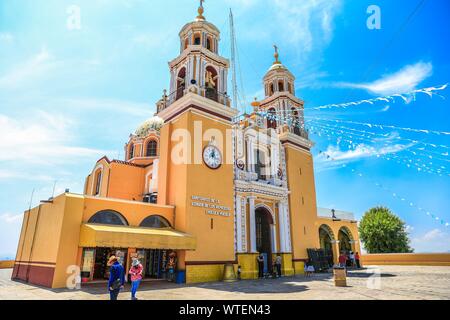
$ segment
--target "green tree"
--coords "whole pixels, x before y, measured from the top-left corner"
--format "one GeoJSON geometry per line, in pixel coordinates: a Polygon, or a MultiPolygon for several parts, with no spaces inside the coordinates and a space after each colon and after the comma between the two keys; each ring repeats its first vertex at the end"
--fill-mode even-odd
{"type": "Polygon", "coordinates": [[[385,207],[375,207],[366,212],[360,222],[359,230],[361,239],[367,252],[371,254],[384,253],[412,253],[413,251],[409,245],[410,242],[405,223],[398,217],[385,207]]]}

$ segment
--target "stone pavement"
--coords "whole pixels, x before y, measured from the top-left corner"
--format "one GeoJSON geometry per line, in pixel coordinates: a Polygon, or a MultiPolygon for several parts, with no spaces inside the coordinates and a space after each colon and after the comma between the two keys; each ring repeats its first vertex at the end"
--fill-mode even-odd
{"type": "MultiPolygon", "coordinates": [[[[163,282],[149,282],[142,285],[138,293],[138,297],[143,300],[209,300],[213,299],[226,300],[256,300],[260,299],[277,300],[401,300],[407,299],[444,300],[450,300],[450,267],[381,266],[357,271],[349,271],[348,288],[335,288],[332,275],[326,274],[314,275],[311,279],[301,276],[277,279],[243,281],[232,283],[211,283],[191,285],[179,285],[163,282]]],[[[12,270],[0,270],[0,300],[10,299],[15,300],[107,300],[109,296],[105,291],[105,285],[101,284],[88,285],[78,291],[45,289],[9,280],[12,270]]],[[[119,299],[130,299],[129,286],[126,286],[125,291],[120,294],[119,299]]]]}

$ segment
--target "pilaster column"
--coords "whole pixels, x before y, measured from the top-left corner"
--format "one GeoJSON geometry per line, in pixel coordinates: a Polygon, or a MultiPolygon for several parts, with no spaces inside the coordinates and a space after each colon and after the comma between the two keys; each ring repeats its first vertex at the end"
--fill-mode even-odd
{"type": "Polygon", "coordinates": [[[277,226],[275,220],[274,223],[271,227],[272,235],[272,252],[274,253],[278,252],[277,245],[277,234],[276,230],[277,226]]]}
{"type": "Polygon", "coordinates": [[[333,250],[333,259],[335,264],[338,264],[339,262],[339,258],[340,254],[339,245],[340,241],[336,240],[335,240],[331,241],[331,242],[333,250]]]}
{"type": "Polygon", "coordinates": [[[286,251],[286,232],[285,228],[284,209],[284,203],[280,202],[279,201],[278,210],[278,215],[279,221],[278,226],[279,224],[280,240],[280,251],[283,253],[287,252],[286,251]]]}
{"type": "Polygon", "coordinates": [[[241,202],[242,198],[239,194],[236,197],[235,209],[236,213],[236,231],[235,235],[236,239],[236,250],[238,253],[242,251],[242,215],[241,217],[242,211],[242,207],[241,202]]]}
{"type": "Polygon", "coordinates": [[[256,242],[256,227],[255,206],[255,197],[249,197],[249,205],[250,233],[250,249],[251,253],[257,253],[256,242]]]}
{"type": "Polygon", "coordinates": [[[291,254],[292,250],[291,231],[292,230],[291,227],[290,216],[289,205],[287,200],[284,201],[285,215],[285,219],[286,239],[286,252],[291,254]]]}

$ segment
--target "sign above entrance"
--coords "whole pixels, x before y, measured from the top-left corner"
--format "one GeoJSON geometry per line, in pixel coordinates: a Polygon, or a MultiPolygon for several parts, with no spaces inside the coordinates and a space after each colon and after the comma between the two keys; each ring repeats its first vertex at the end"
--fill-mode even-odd
{"type": "Polygon", "coordinates": [[[231,208],[229,207],[224,206],[220,205],[220,201],[214,198],[205,197],[197,196],[192,196],[191,198],[192,202],[191,204],[193,207],[206,208],[205,213],[208,215],[213,215],[226,217],[230,217],[231,215],[231,208]]]}

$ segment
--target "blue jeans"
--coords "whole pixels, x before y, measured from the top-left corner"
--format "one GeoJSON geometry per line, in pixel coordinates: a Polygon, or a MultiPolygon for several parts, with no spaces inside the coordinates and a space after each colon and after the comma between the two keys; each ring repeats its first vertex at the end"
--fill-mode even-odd
{"type": "Polygon", "coordinates": [[[111,291],[110,289],[110,299],[113,300],[117,300],[118,298],[118,296],[120,292],[120,287],[119,289],[113,290],[111,291]]]}
{"type": "Polygon", "coordinates": [[[132,281],[132,285],[131,292],[132,298],[135,298],[136,297],[136,293],[141,282],[141,280],[135,280],[137,281],[132,281]]]}

